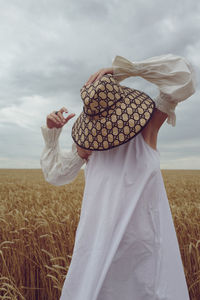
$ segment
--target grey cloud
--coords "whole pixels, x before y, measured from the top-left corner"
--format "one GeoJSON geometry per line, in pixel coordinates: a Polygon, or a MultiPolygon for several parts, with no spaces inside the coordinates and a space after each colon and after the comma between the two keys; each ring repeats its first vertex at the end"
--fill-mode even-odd
{"type": "Polygon", "coordinates": [[[84,63],[80,61],[75,61],[59,60],[59,59],[48,66],[42,70],[23,70],[17,71],[13,74],[13,78],[12,83],[15,86],[19,86],[25,89],[26,89],[26,94],[37,94],[46,95],[44,94],[50,95],[67,91],[72,93],[77,90],[77,87],[82,85],[84,76],[81,74],[84,74],[86,67],[84,63]]]}
{"type": "Polygon", "coordinates": [[[77,94],[88,76],[87,68],[85,64],[81,61],[75,61],[59,60],[59,59],[42,70],[22,69],[14,68],[11,76],[8,81],[7,79],[4,86],[2,83],[2,88],[0,92],[0,106],[4,107],[6,103],[11,105],[14,103],[16,104],[21,102],[21,98],[26,96],[35,95],[41,95],[47,97],[57,96],[58,97],[63,97],[66,93],[69,94],[69,93],[77,95],[77,94]]]}
{"type": "MultiPolygon", "coordinates": [[[[0,129],[0,133],[4,142],[1,146],[1,156],[23,161],[23,157],[28,161],[35,161],[34,166],[39,162],[39,156],[43,144],[39,127],[48,112],[54,109],[64,105],[79,114],[82,105],[79,92],[80,88],[92,73],[103,67],[110,66],[112,58],[116,55],[121,55],[133,61],[171,52],[176,54],[185,56],[193,63],[198,77],[200,74],[198,66],[200,62],[199,47],[200,5],[198,1],[190,0],[176,1],[170,0],[166,1],[114,0],[108,1],[86,0],[69,1],[61,0],[39,1],[25,0],[2,1],[0,15],[1,20],[0,37],[0,78],[1,82],[0,97],[0,113],[4,118],[4,122],[0,129]],[[39,115],[34,121],[23,127],[27,119],[32,106],[35,113],[39,115]],[[19,109],[19,116],[9,115],[9,109],[19,109]],[[2,108],[7,108],[7,124],[2,112],[2,108]],[[30,101],[35,101],[39,98],[33,108],[30,101]],[[22,118],[21,124],[17,118],[22,118]]],[[[174,129],[165,124],[161,130],[159,138],[159,147],[163,153],[162,158],[165,163],[172,164],[174,158],[189,158],[190,154],[196,157],[197,153],[200,127],[198,119],[199,107],[199,89],[196,94],[177,107],[177,125],[174,129]]],[[[139,78],[131,78],[121,83],[138,89],[143,90],[153,98],[158,94],[157,87],[139,78]]],[[[72,140],[66,138],[70,133],[70,124],[61,139],[67,141],[65,145],[68,149],[72,140]]]]}

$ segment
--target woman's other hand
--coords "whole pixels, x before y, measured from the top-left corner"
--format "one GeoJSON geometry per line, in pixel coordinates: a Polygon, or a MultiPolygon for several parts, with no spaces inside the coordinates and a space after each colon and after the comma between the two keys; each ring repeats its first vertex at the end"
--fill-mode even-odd
{"type": "Polygon", "coordinates": [[[90,84],[97,80],[99,80],[103,75],[108,74],[113,74],[113,68],[104,68],[102,69],[101,69],[97,72],[95,74],[91,75],[87,82],[86,81],[85,86],[90,84]]]}
{"type": "Polygon", "coordinates": [[[75,116],[75,114],[74,113],[70,114],[65,118],[63,115],[63,113],[68,113],[68,110],[64,107],[57,112],[55,111],[51,113],[47,116],[46,121],[47,127],[51,129],[52,128],[60,128],[64,126],[69,120],[75,116]]]}
{"type": "Polygon", "coordinates": [[[88,160],[88,157],[91,155],[92,151],[91,150],[87,150],[82,148],[77,145],[76,144],[77,150],[77,151],[79,155],[82,159],[84,159],[88,160]]]}

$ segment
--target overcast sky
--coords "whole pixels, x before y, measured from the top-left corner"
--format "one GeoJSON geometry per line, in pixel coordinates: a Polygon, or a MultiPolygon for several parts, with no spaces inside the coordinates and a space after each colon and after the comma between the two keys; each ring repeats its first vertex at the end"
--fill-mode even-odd
{"type": "MultiPolygon", "coordinates": [[[[200,169],[200,109],[199,86],[200,46],[200,0],[170,0],[166,1],[158,0],[77,0],[0,0],[0,168],[40,168],[39,160],[44,145],[40,127],[45,124],[45,119],[47,114],[64,106],[78,116],[82,109],[82,104],[79,92],[82,86],[91,74],[103,67],[111,66],[113,58],[117,55],[121,55],[132,61],[142,60],[152,56],[170,53],[185,56],[192,64],[196,71],[197,83],[197,92],[187,100],[179,104],[176,110],[177,118],[177,124],[175,128],[165,123],[160,132],[158,146],[161,156],[161,168],[178,169],[200,169]]],[[[157,88],[143,79],[132,77],[122,83],[137,89],[141,89],[154,98],[158,93],[157,88]]],[[[61,138],[61,146],[70,149],[72,142],[71,135],[72,119],[64,128],[61,138]]]]}

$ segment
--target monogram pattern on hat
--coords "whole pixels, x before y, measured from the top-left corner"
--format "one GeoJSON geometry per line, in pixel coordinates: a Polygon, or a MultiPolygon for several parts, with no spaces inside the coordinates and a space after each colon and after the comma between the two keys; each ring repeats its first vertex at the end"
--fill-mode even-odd
{"type": "Polygon", "coordinates": [[[97,81],[91,84],[89,88],[85,87],[84,86],[81,90],[81,96],[84,103],[84,112],[88,115],[89,115],[93,116],[101,113],[108,109],[121,98],[121,94],[123,91],[120,85],[116,83],[116,82],[113,77],[114,76],[104,76],[101,81],[97,81]]]}
{"type": "Polygon", "coordinates": [[[155,105],[152,99],[146,94],[140,91],[119,85],[111,75],[106,75],[99,81],[93,83],[88,89],[84,87],[81,91],[81,96],[84,103],[84,109],[74,124],[72,130],[72,136],[75,142],[82,148],[101,151],[111,149],[127,142],[139,133],[149,121],[154,109],[155,105]],[[111,91],[114,98],[108,96],[111,91]]]}

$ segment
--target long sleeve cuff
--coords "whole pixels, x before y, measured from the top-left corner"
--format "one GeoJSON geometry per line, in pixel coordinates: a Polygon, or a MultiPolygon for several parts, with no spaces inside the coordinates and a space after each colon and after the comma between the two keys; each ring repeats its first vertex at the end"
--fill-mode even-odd
{"type": "Polygon", "coordinates": [[[43,173],[46,181],[54,185],[62,185],[70,183],[77,175],[80,169],[84,164],[86,160],[81,158],[78,154],[77,149],[75,144],[73,142],[71,151],[61,150],[59,144],[59,137],[62,130],[61,128],[54,128],[50,129],[45,126],[42,126],[41,129],[45,143],[45,146],[42,153],[40,161],[43,173]]]}
{"type": "Polygon", "coordinates": [[[45,143],[45,144],[48,148],[52,148],[56,146],[58,142],[60,134],[61,134],[62,130],[62,128],[51,128],[51,129],[45,126],[42,126],[41,129],[42,133],[45,143]]]}
{"type": "Polygon", "coordinates": [[[159,93],[161,94],[154,99],[156,108],[161,111],[167,114],[168,115],[167,122],[167,123],[173,126],[177,125],[176,124],[176,118],[175,109],[178,104],[179,103],[173,102],[172,103],[169,99],[169,96],[165,95],[166,94],[159,93]]]}

